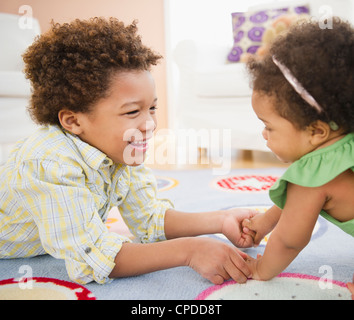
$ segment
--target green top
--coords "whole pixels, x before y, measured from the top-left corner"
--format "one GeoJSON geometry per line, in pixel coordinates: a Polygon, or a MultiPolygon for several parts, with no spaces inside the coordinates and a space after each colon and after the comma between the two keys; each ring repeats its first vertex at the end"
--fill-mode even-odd
{"type": "MultiPolygon", "coordinates": [[[[287,188],[287,182],[306,187],[317,187],[325,184],[332,180],[340,174],[349,169],[354,170],[354,133],[350,133],[343,138],[332,145],[312,152],[304,156],[292,164],[283,175],[271,188],[269,194],[272,201],[283,210],[286,202],[287,188]]],[[[341,222],[335,219],[323,210],[319,213],[326,219],[334,224],[350,235],[354,236],[354,219],[345,222],[341,222]]]]}

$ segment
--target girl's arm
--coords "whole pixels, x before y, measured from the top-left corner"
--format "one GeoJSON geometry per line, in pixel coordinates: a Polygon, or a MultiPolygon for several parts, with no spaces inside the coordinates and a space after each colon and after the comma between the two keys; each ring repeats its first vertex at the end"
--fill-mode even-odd
{"type": "Polygon", "coordinates": [[[312,232],[319,214],[325,203],[327,198],[325,193],[321,187],[315,188],[311,188],[303,187],[289,183],[287,193],[287,201],[280,218],[267,243],[263,257],[257,259],[250,263],[254,279],[265,280],[269,280],[283,271],[295,258],[303,248],[307,245],[311,238],[312,232]]]}

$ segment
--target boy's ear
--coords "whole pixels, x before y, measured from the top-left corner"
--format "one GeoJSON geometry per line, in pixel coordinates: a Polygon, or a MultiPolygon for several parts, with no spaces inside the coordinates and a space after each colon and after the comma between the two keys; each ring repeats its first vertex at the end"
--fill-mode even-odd
{"type": "Polygon", "coordinates": [[[312,145],[316,146],[323,143],[324,142],[328,139],[331,132],[331,130],[328,124],[322,121],[318,120],[308,126],[307,130],[309,131],[310,135],[310,141],[312,145]]]}
{"type": "Polygon", "coordinates": [[[62,127],[68,131],[75,134],[76,135],[78,135],[82,133],[82,127],[80,124],[80,118],[78,114],[74,112],[69,110],[64,109],[59,111],[58,116],[60,122],[62,127]]]}

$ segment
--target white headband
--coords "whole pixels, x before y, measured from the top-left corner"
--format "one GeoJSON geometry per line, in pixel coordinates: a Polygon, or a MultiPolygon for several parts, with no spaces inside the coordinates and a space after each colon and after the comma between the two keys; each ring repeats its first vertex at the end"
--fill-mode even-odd
{"type": "Polygon", "coordinates": [[[272,60],[282,73],[286,79],[296,92],[311,106],[316,109],[319,113],[323,113],[323,109],[317,102],[313,97],[301,84],[286,66],[276,59],[276,58],[273,54],[272,59],[272,60]]]}

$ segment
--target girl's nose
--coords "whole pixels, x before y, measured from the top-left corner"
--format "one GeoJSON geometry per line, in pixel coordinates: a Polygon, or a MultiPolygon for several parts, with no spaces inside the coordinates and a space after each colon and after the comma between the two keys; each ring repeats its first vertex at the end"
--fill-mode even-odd
{"type": "Polygon", "coordinates": [[[264,128],[262,132],[263,139],[264,138],[267,142],[268,139],[267,130],[264,128]]]}

